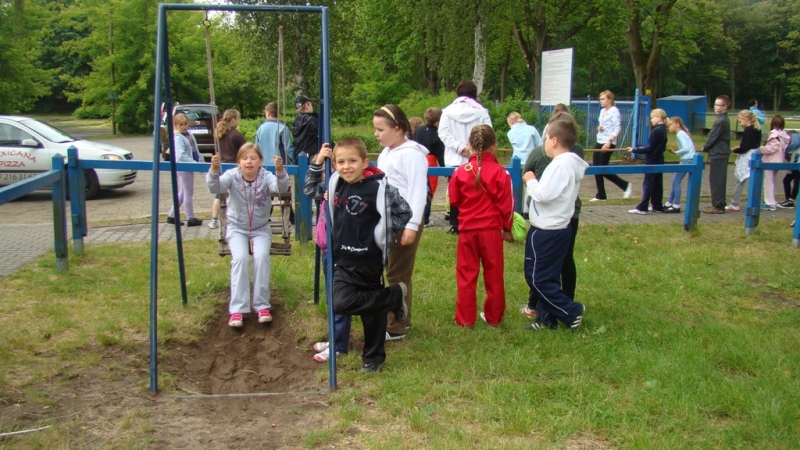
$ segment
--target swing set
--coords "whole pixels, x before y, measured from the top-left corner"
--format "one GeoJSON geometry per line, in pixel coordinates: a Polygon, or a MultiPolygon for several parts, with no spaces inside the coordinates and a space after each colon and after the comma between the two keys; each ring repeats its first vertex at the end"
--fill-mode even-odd
{"type": "MultiPolygon", "coordinates": [[[[172,123],[172,100],[167,21],[167,11],[205,11],[204,22],[207,66],[213,126],[217,125],[217,116],[211,59],[209,11],[247,11],[281,13],[318,13],[321,17],[319,112],[319,142],[330,142],[330,84],[327,6],[207,4],[163,4],[158,5],[154,107],[154,123],[160,123],[160,105],[164,104],[167,115],[166,122],[170,146],[174,147],[174,131],[172,123]]],[[[154,133],[153,180],[151,211],[150,294],[150,394],[158,397],[158,349],[157,340],[158,294],[158,230],[160,174],[159,170],[160,152],[160,133],[154,133]]],[[[291,255],[289,216],[291,209],[291,191],[273,195],[272,206],[281,208],[281,221],[272,225],[273,234],[280,234],[283,242],[272,242],[271,255],[291,255]]],[[[279,27],[278,86],[279,117],[280,105],[284,105],[283,118],[285,123],[285,111],[286,97],[283,74],[283,47],[282,28],[279,27]]],[[[186,285],[182,237],[180,222],[176,221],[176,239],[183,304],[187,303],[186,285]]],[[[224,196],[220,196],[220,256],[230,255],[230,250],[224,238],[226,229],[224,196]]],[[[177,174],[174,148],[170,148],[170,168],[173,202],[177,205],[177,174]]],[[[335,355],[331,355],[329,367],[331,391],[337,387],[335,355]]],[[[333,339],[333,307],[328,307],[329,336],[333,339]]],[[[297,166],[286,166],[289,175],[298,175],[297,166]]],[[[219,149],[218,135],[214,132],[215,154],[219,149]]],[[[326,292],[332,292],[330,277],[326,281],[326,292]]],[[[329,174],[331,168],[328,162],[326,169],[329,174]]],[[[230,394],[232,395],[261,395],[257,394],[230,394]]],[[[287,161],[285,151],[281,156],[287,161]]],[[[325,264],[331,264],[330,257],[325,264]]],[[[274,392],[262,395],[276,395],[274,392]]]]}

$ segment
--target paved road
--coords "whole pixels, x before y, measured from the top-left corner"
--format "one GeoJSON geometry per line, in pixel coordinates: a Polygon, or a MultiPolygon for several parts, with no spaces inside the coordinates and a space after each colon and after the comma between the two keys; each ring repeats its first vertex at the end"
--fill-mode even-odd
{"type": "MultiPolygon", "coordinates": [[[[0,278],[6,277],[17,268],[33,260],[53,247],[52,208],[49,192],[37,192],[0,207],[0,246],[3,250],[0,260],[0,278]]],[[[98,243],[148,240],[150,236],[149,224],[123,225],[126,221],[133,222],[137,219],[147,219],[151,216],[152,176],[149,171],[140,171],[134,184],[119,190],[101,192],[98,199],[87,202],[87,212],[90,228],[86,243],[98,243]]],[[[585,224],[597,223],[612,224],[669,223],[682,224],[683,214],[649,214],[644,216],[627,214],[627,210],[633,208],[632,200],[622,201],[622,192],[610,183],[605,183],[611,200],[597,203],[585,202],[580,221],[585,224]]],[[[99,140],[131,150],[137,159],[152,161],[152,138],[147,136],[99,140]]],[[[212,195],[207,193],[203,176],[196,174],[194,204],[197,215],[202,218],[210,217],[212,195]]],[[[171,204],[171,193],[168,172],[161,176],[159,202],[159,213],[166,215],[171,204]]],[[[216,231],[209,230],[205,225],[201,227],[184,228],[186,238],[216,237],[216,231]]],[[[725,214],[716,216],[706,215],[700,220],[704,223],[723,221],[743,221],[742,214],[725,214]]],[[[589,177],[581,184],[580,197],[589,200],[595,193],[593,177],[589,177]]],[[[442,177],[434,201],[435,205],[445,205],[444,193],[447,181],[442,177]]],[[[794,216],[794,209],[763,213],[765,217],[784,217],[788,222],[794,216]]],[[[174,228],[162,223],[160,230],[160,240],[174,239],[174,228]]],[[[642,174],[627,177],[634,183],[634,198],[641,194],[642,174]]],[[[435,212],[432,217],[437,227],[445,227],[441,212],[435,212]]],[[[728,185],[728,199],[733,189],[731,164],[728,185]]],[[[707,183],[703,183],[702,194],[705,198],[709,196],[707,183]]],[[[668,193],[671,176],[666,176],[665,189],[668,193]]]]}

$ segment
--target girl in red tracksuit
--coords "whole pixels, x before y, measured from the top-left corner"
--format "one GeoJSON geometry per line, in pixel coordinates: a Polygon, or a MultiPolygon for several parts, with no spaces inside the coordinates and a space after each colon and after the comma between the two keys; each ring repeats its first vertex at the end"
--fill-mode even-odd
{"type": "Polygon", "coordinates": [[[487,294],[481,317],[489,326],[497,327],[502,320],[505,311],[503,240],[512,242],[511,228],[513,220],[514,203],[510,176],[498,162],[494,153],[497,149],[495,133],[489,125],[479,125],[472,128],[469,141],[472,152],[468,162],[455,169],[448,187],[451,204],[460,210],[459,218],[456,274],[458,289],[456,306],[455,323],[463,327],[472,327],[476,320],[476,288],[481,263],[484,271],[484,283],[487,294]]]}

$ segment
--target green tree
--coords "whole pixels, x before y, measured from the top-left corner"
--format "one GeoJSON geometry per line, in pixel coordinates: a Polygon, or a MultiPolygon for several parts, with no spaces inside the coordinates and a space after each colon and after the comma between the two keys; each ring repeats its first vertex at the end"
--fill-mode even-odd
{"type": "Polygon", "coordinates": [[[15,0],[0,4],[0,67],[3,67],[3,74],[0,78],[0,113],[15,113],[29,110],[37,99],[48,94],[51,71],[44,69],[38,64],[41,47],[38,43],[42,35],[42,30],[35,25],[42,22],[46,16],[44,9],[36,0],[15,0]]]}

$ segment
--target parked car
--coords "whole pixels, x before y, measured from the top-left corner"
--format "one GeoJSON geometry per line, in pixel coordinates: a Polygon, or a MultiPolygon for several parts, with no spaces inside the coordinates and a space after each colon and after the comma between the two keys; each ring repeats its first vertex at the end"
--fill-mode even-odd
{"type": "MultiPolygon", "coordinates": [[[[187,116],[190,125],[188,130],[195,138],[198,144],[198,149],[208,160],[215,153],[214,135],[216,132],[216,124],[213,123],[212,108],[211,104],[176,104],[173,108],[173,116],[179,113],[183,113],[187,116]]],[[[168,158],[168,152],[169,146],[168,133],[166,125],[166,115],[162,111],[161,136],[161,142],[162,154],[166,161],[168,158]]]]}
{"type": "MultiPolygon", "coordinates": [[[[50,170],[52,166],[52,157],[59,153],[66,158],[68,148],[74,145],[78,150],[80,159],[129,160],[133,159],[133,155],[130,151],[116,146],[73,138],[64,132],[43,122],[23,116],[0,116],[0,185],[8,185],[50,170]]],[[[86,182],[86,199],[94,199],[101,190],[117,189],[131,184],[136,180],[137,172],[130,170],[104,169],[89,169],[84,171],[86,182]]]]}

